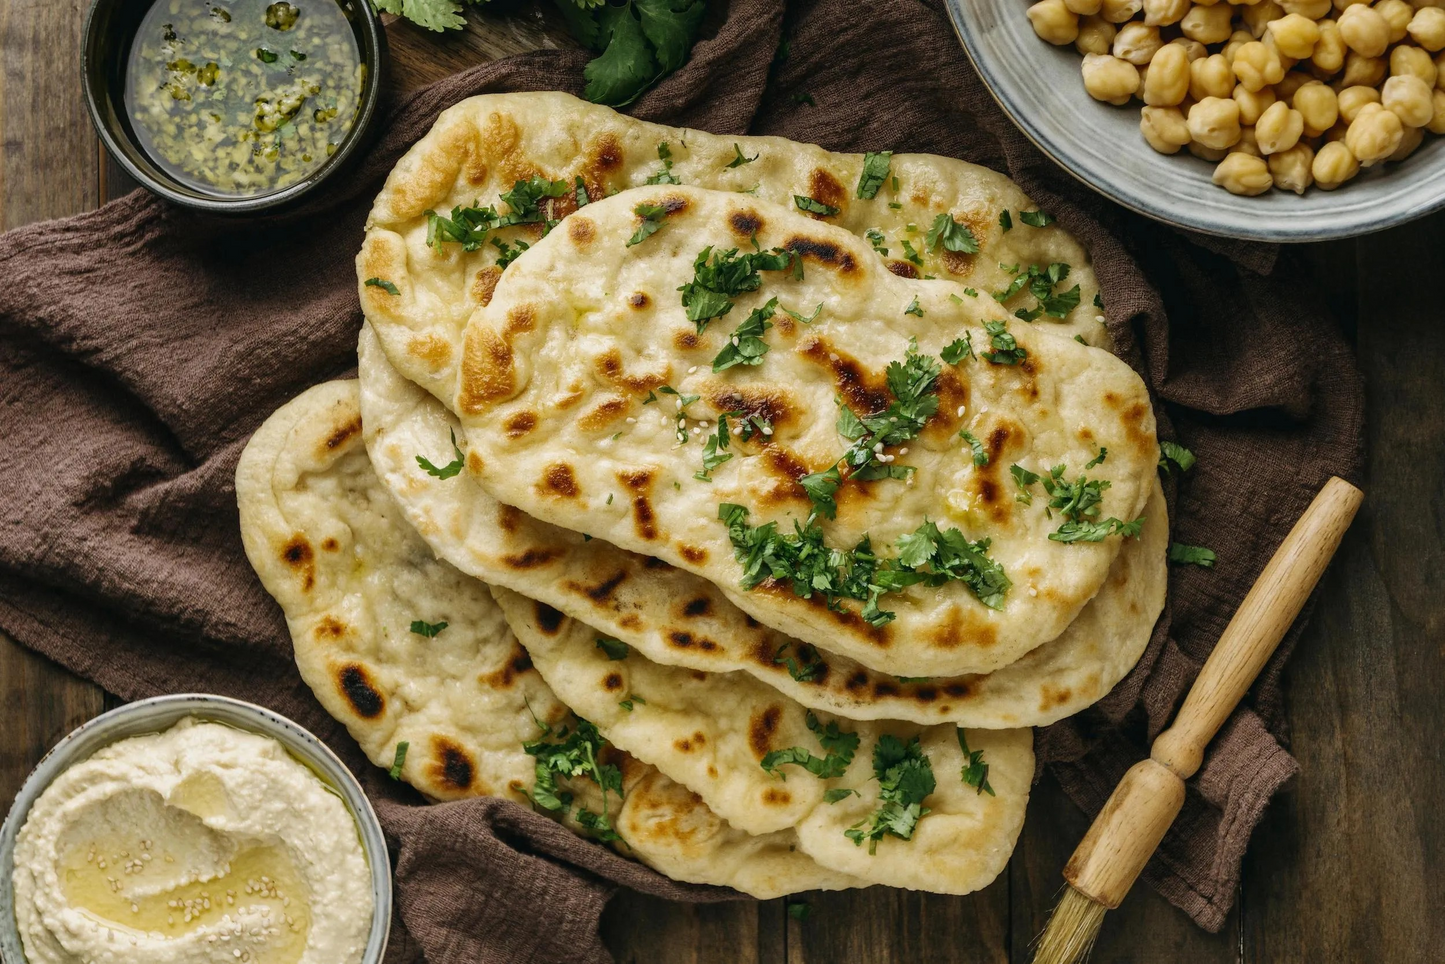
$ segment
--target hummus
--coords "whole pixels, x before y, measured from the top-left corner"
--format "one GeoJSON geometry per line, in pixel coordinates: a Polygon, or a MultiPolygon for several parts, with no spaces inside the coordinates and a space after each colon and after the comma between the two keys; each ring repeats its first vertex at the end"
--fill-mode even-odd
{"type": "Polygon", "coordinates": [[[61,774],[35,802],[16,840],[14,880],[16,915],[28,964],[238,964],[359,964],[374,912],[369,870],[353,817],[341,799],[274,739],[214,723],[184,720],[165,732],[118,741],[61,774]]]}

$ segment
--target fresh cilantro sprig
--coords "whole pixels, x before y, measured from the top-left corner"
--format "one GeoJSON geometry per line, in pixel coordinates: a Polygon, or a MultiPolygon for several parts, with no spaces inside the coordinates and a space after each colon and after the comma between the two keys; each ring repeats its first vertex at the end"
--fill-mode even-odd
{"type": "Polygon", "coordinates": [[[738,365],[751,366],[761,365],[763,357],[770,349],[762,337],[773,326],[770,320],[775,314],[779,301],[775,296],[761,307],[753,310],[734,332],[725,346],[713,360],[712,371],[717,373],[738,365]]]}
{"type": "Polygon", "coordinates": [[[1179,543],[1171,543],[1168,552],[1169,561],[1178,564],[1187,564],[1199,566],[1205,568],[1212,568],[1217,560],[1216,554],[1211,550],[1205,547],[1195,546],[1179,543]]]}
{"type": "Polygon", "coordinates": [[[823,669],[823,665],[815,649],[807,644],[797,644],[796,655],[789,654],[789,650],[794,644],[786,641],[780,647],[773,660],[774,665],[784,665],[793,680],[799,682],[811,682],[817,679],[823,669]]]}
{"type": "Polygon", "coordinates": [[[710,435],[705,443],[702,462],[702,470],[693,476],[700,481],[712,482],[711,472],[719,466],[732,459],[733,455],[725,451],[729,447],[730,439],[727,413],[721,413],[718,418],[715,432],[710,435]]]}
{"type": "Polygon", "coordinates": [[[449,218],[427,210],[428,226],[426,244],[433,247],[445,242],[460,243],[466,252],[478,250],[485,242],[490,231],[497,228],[530,223],[553,223],[543,212],[541,206],[546,199],[563,197],[570,189],[566,181],[552,181],[540,176],[534,176],[528,179],[516,181],[512,189],[500,195],[500,199],[507,207],[507,214],[499,214],[496,207],[455,206],[449,218]]]}
{"type": "Polygon", "coordinates": [[[364,285],[370,287],[378,287],[385,291],[389,294],[395,296],[400,294],[398,287],[393,282],[375,277],[365,279],[364,285]]]}
{"type": "Polygon", "coordinates": [[[614,638],[606,636],[598,636],[595,641],[596,648],[602,650],[609,661],[618,661],[626,659],[630,654],[630,647],[626,643],[614,638]]]}
{"type": "MultiPolygon", "coordinates": [[[[1044,474],[1035,473],[1014,464],[1009,470],[1020,490],[1016,500],[1025,504],[1033,504],[1029,487],[1040,483],[1049,497],[1045,512],[1050,516],[1056,510],[1064,519],[1059,528],[1048,536],[1049,540],[1063,543],[1098,542],[1113,534],[1133,539],[1141,533],[1144,516],[1127,522],[1114,517],[1100,519],[1103,494],[1112,485],[1109,480],[1088,478],[1082,474],[1072,481],[1065,478],[1066,466],[1060,463],[1044,474]]],[[[1098,464],[1103,459],[1097,456],[1088,467],[1098,464]]]]}
{"type": "Polygon", "coordinates": [[[969,227],[957,221],[946,211],[937,215],[925,238],[929,252],[936,251],[941,243],[946,250],[959,253],[973,254],[979,252],[979,245],[974,235],[969,227]]]}
{"type": "Polygon", "coordinates": [[[450,435],[455,457],[453,461],[444,466],[438,467],[421,455],[415,456],[418,465],[428,474],[436,478],[445,480],[454,477],[460,473],[465,463],[465,458],[456,442],[454,429],[450,431],[450,435]]]}
{"type": "Polygon", "coordinates": [[[626,105],[684,63],[699,32],[706,10],[705,0],[623,0],[617,3],[603,3],[592,0],[553,0],[573,36],[597,56],[583,69],[587,84],[583,94],[588,100],[616,107],[626,105]]]}
{"type": "Polygon", "coordinates": [[[812,754],[807,748],[796,746],[768,752],[760,762],[762,769],[771,774],[786,779],[780,768],[788,764],[800,766],[820,779],[834,779],[842,776],[854,758],[860,739],[857,733],[841,731],[836,721],[831,721],[824,727],[810,709],[805,715],[805,722],[809,730],[814,733],[825,753],[822,757],[812,754]]]}
{"type": "Polygon", "coordinates": [[[389,777],[394,780],[400,780],[409,748],[409,741],[401,741],[396,745],[393,762],[388,771],[389,777]]]}
{"type": "Polygon", "coordinates": [[[436,623],[428,623],[422,620],[414,620],[410,625],[410,632],[421,636],[425,638],[434,638],[447,628],[449,624],[444,621],[436,623]]]}
{"type": "Polygon", "coordinates": [[[985,321],[985,331],[990,337],[991,350],[981,352],[981,357],[990,363],[1002,365],[1017,365],[1028,357],[1027,350],[1019,346],[1014,336],[1008,332],[1006,324],[1000,321],[985,321]]]}
{"type": "Polygon", "coordinates": [[[839,208],[826,204],[811,197],[803,195],[793,195],[794,201],[797,208],[804,212],[826,217],[832,216],[839,213],[839,208]]]}
{"type": "Polygon", "coordinates": [[[869,841],[869,853],[875,855],[878,841],[889,835],[906,840],[911,839],[918,822],[931,811],[921,805],[937,786],[930,759],[922,750],[919,738],[915,736],[906,744],[891,734],[883,734],[875,745],[873,756],[874,774],[880,785],[879,808],[866,820],[845,831],[845,836],[860,847],[865,840],[869,841]]]}
{"type": "Polygon", "coordinates": [[[860,199],[874,199],[878,191],[889,176],[891,164],[892,151],[866,152],[855,196],[860,199]]]}
{"type": "Polygon", "coordinates": [[[650,185],[663,184],[677,185],[682,183],[672,172],[673,161],[670,145],[665,141],[659,143],[657,147],[657,155],[663,166],[660,170],[647,178],[645,183],[650,185]]]}
{"type": "Polygon", "coordinates": [[[736,157],[725,166],[728,168],[737,168],[755,161],[759,159],[760,153],[750,157],[745,156],[741,149],[739,144],[734,143],[736,157]]]}
{"type": "Polygon", "coordinates": [[[615,793],[620,800],[622,796],[622,775],[619,766],[600,762],[601,752],[606,743],[593,723],[579,718],[576,729],[569,734],[566,727],[555,734],[547,727],[541,740],[523,743],[524,751],[535,758],[535,781],[531,796],[534,803],[546,810],[567,812],[571,810],[574,794],[560,787],[557,780],[579,778],[591,780],[602,790],[603,811],[600,815],[581,806],[574,815],[578,822],[598,839],[606,842],[620,839],[611,824],[608,805],[608,793],[615,793]]]}
{"type": "Polygon", "coordinates": [[[1037,302],[1033,309],[1018,308],[1014,314],[1023,320],[1032,322],[1042,315],[1063,319],[1080,304],[1081,288],[1077,283],[1072,289],[1056,293],[1054,289],[1068,277],[1071,271],[1070,265],[1058,261],[1044,266],[1034,264],[1018,272],[1007,287],[992,294],[1001,303],[1005,303],[1027,287],[1037,302]]]}
{"type": "Polygon", "coordinates": [[[713,246],[701,250],[694,262],[694,279],[679,287],[682,305],[687,309],[687,317],[696,324],[699,335],[705,330],[709,321],[726,314],[733,306],[732,298],[743,293],[757,290],[762,284],[761,271],[781,271],[793,266],[795,257],[791,252],[779,249],[741,254],[735,248],[713,255],[713,246]]]}
{"type": "Polygon", "coordinates": [[[965,732],[962,727],[957,727],[957,740],[966,760],[961,770],[961,779],[965,785],[975,788],[980,795],[985,792],[992,796],[997,796],[988,779],[989,765],[983,759],[984,751],[972,751],[968,745],[965,732]]]}
{"type": "Polygon", "coordinates": [[[666,210],[662,205],[640,204],[634,208],[634,212],[640,219],[637,229],[626,243],[626,247],[631,247],[641,243],[659,230],[665,224],[666,210]]]}
{"type": "Polygon", "coordinates": [[[975,466],[983,467],[989,464],[990,458],[983,443],[967,429],[961,429],[958,434],[969,445],[972,452],[972,460],[975,466]]]}
{"type": "Polygon", "coordinates": [[[940,356],[945,363],[953,365],[959,364],[965,358],[977,358],[972,345],[972,334],[967,332],[963,336],[957,339],[942,350],[940,356]]]}
{"type": "Polygon", "coordinates": [[[1172,467],[1177,467],[1180,472],[1188,472],[1196,463],[1196,457],[1189,449],[1177,443],[1169,441],[1159,441],[1160,449],[1159,470],[1167,472],[1172,471],[1172,467]]]}

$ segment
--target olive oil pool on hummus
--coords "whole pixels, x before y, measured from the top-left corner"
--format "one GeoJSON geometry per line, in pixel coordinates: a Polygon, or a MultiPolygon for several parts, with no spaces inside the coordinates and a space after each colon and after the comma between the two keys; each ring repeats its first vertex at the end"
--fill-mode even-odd
{"type": "Polygon", "coordinates": [[[355,121],[366,69],[347,11],[335,0],[158,0],[145,15],[132,42],[126,72],[125,109],[141,145],[157,165],[198,192],[227,197],[251,197],[287,188],[322,166],[341,143],[355,121]]]}

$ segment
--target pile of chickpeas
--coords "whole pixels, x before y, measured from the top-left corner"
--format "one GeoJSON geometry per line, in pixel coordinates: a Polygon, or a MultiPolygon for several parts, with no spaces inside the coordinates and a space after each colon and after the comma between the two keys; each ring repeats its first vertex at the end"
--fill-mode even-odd
{"type": "Polygon", "coordinates": [[[1140,128],[1145,140],[1160,153],[1173,154],[1183,149],[1216,165],[1213,182],[1238,195],[1259,195],[1275,187],[1301,194],[1312,185],[1330,191],[1354,177],[1364,167],[1405,158],[1421,144],[1425,132],[1445,133],[1445,14],[1444,0],[1081,0],[1040,0],[1027,10],[1036,33],[1051,44],[1073,45],[1082,55],[1085,90],[1095,99],[1119,106],[1142,100],[1140,128]]]}

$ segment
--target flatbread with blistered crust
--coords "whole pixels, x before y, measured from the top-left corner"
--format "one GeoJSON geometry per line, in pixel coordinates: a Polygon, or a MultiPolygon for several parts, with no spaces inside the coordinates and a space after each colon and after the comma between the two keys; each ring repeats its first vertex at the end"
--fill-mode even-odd
{"type": "Polygon", "coordinates": [[[439,402],[393,369],[368,323],[360,338],[358,368],[366,441],[373,466],[408,519],[438,555],[473,577],[527,594],[628,643],[655,662],[714,672],[746,671],[805,706],[855,719],[890,719],[991,728],[1046,725],[1080,710],[1103,696],[1135,665],[1164,603],[1168,522],[1162,491],[1156,487],[1148,505],[1142,538],[1125,542],[1102,589],[1061,635],[992,674],[907,681],[871,670],[848,658],[806,646],[749,618],[710,582],[682,570],[548,524],[497,502],[463,472],[445,480],[429,474],[417,463],[418,455],[444,465],[460,424],[439,402]]]}
{"type": "MultiPolygon", "coordinates": [[[[354,380],[318,385],[277,411],[253,436],[237,467],[237,492],[244,546],[259,578],[285,612],[301,674],[326,709],[347,726],[373,764],[390,768],[399,742],[409,743],[400,776],[436,801],[491,794],[528,805],[536,766],[521,744],[539,737],[539,722],[556,730],[577,725],[575,717],[553,695],[512,633],[486,586],[437,559],[409,526],[370,467],[362,441],[358,391],[354,380]],[[431,624],[430,635],[413,631],[413,619],[431,624]]],[[[793,830],[754,836],[725,824],[693,793],[644,763],[607,747],[623,774],[623,805],[611,800],[621,851],[678,880],[731,886],[762,899],[805,890],[860,886],[860,880],[822,867],[802,853],[793,830]]],[[[595,784],[575,779],[566,786],[597,813],[604,805],[595,784]]]]}
{"type": "MultiPolygon", "coordinates": [[[[782,138],[717,135],[645,123],[559,92],[487,94],[465,100],[443,112],[430,132],[401,159],[374,203],[358,265],[358,284],[376,277],[398,285],[398,297],[377,286],[360,288],[361,302],[395,364],[408,377],[449,403],[459,356],[461,330],[473,309],[488,302],[502,274],[497,247],[489,243],[470,253],[454,243],[427,246],[427,211],[447,214],[457,205],[509,209],[499,198],[519,180],[538,176],[573,186],[578,178],[592,201],[666,174],[681,184],[733,192],[790,206],[798,194],[839,209],[826,220],[860,236],[873,230],[878,240],[865,248],[869,261],[905,277],[938,277],[987,294],[1007,288],[1019,267],[1060,263],[1072,266],[1065,288],[1080,285],[1080,304],[1061,321],[1046,317],[1037,323],[1103,347],[1109,342],[1096,301],[1098,286],[1086,251],[1058,226],[1032,227],[1019,215],[1036,207],[1005,175],[952,158],[915,154],[893,154],[887,177],[871,200],[857,197],[864,156],[834,153],[782,138]],[[977,254],[927,248],[923,238],[937,215],[947,212],[969,227],[978,243],[977,254]],[[670,169],[658,156],[662,144],[670,155],[670,169]],[[1007,210],[1012,228],[1005,231],[1000,215],[1007,210]]],[[[491,235],[506,244],[536,243],[544,224],[536,223],[503,228],[491,235]]],[[[577,209],[576,189],[542,204],[546,218],[558,221],[577,209]]],[[[1021,292],[1006,302],[1007,312],[1034,306],[1032,296],[1021,292]]]]}

